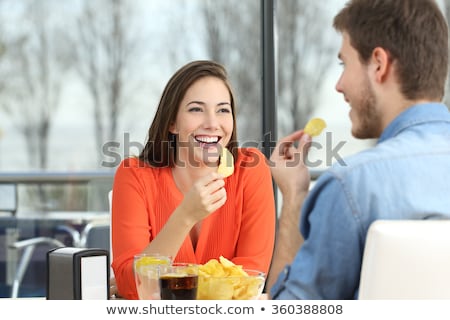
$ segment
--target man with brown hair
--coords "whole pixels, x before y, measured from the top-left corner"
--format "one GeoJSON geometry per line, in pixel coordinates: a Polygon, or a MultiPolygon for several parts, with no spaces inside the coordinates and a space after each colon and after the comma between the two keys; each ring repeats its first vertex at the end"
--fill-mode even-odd
{"type": "Polygon", "coordinates": [[[359,139],[378,138],[376,146],[346,159],[344,165],[337,163],[320,176],[313,189],[309,191],[309,172],[301,159],[305,158],[311,138],[300,130],[280,140],[271,157],[273,176],[283,196],[283,202],[272,265],[267,284],[272,299],[357,299],[362,258],[368,227],[376,219],[411,219],[450,218],[450,113],[442,102],[448,66],[448,30],[445,18],[434,0],[350,0],[334,19],[334,28],[342,34],[342,42],[338,57],[342,62],[343,70],[336,87],[350,107],[349,115],[352,125],[352,135],[359,139]]]}

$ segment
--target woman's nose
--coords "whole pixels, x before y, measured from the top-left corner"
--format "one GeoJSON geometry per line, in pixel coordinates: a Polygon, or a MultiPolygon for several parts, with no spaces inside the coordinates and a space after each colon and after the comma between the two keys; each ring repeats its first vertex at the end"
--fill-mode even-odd
{"type": "Polygon", "coordinates": [[[205,122],[205,126],[209,128],[214,128],[212,129],[218,128],[220,124],[217,114],[214,112],[208,112],[207,114],[206,112],[205,122]]]}

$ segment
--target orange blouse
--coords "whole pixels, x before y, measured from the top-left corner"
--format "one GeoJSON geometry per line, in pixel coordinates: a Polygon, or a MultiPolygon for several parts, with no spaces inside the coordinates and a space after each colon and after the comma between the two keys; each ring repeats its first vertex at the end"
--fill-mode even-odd
{"type": "MultiPolygon", "coordinates": [[[[180,248],[174,261],[204,264],[212,258],[218,259],[222,255],[236,264],[249,268],[268,272],[272,256],[275,236],[275,207],[271,174],[264,155],[256,148],[239,148],[234,174],[224,179],[227,193],[226,203],[203,221],[197,245],[194,250],[189,234],[180,248]]],[[[163,227],[170,215],[181,202],[183,196],[176,186],[172,174],[171,168],[154,168],[133,157],[123,161],[116,171],[113,187],[112,214],[112,238],[113,260],[112,265],[119,293],[126,299],[138,299],[133,272],[133,256],[141,252],[163,227]]]]}

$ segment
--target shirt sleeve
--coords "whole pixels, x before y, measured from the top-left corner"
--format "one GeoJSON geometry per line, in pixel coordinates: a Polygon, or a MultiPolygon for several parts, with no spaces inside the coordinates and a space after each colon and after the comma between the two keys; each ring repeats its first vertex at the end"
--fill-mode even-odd
{"type": "Polygon", "coordinates": [[[265,156],[257,149],[244,149],[242,152],[246,155],[243,160],[239,165],[244,167],[244,172],[240,178],[239,183],[243,183],[243,202],[241,228],[236,248],[236,254],[233,260],[235,264],[243,265],[247,268],[260,270],[267,273],[269,269],[274,247],[276,215],[272,179],[270,171],[265,156]]]}
{"type": "Polygon", "coordinates": [[[312,300],[335,299],[355,299],[358,291],[360,270],[364,243],[356,209],[352,198],[341,180],[329,173],[325,173],[317,182],[306,200],[302,209],[301,226],[301,231],[304,238],[304,243],[294,259],[291,265],[286,266],[279,276],[276,283],[271,290],[271,298],[276,299],[307,299],[312,300]]]}
{"type": "Polygon", "coordinates": [[[145,189],[140,181],[138,165],[136,165],[137,159],[127,159],[118,168],[115,175],[113,187],[112,220],[112,238],[113,260],[112,265],[117,286],[120,295],[127,299],[138,299],[137,294],[133,270],[133,259],[134,255],[140,252],[149,242],[149,231],[148,214],[145,201],[146,195],[145,189]],[[122,240],[127,238],[127,242],[122,240]]]}

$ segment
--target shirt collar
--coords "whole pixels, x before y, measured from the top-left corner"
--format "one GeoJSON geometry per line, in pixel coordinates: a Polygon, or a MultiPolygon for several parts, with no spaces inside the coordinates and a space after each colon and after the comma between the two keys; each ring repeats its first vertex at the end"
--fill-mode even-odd
{"type": "Polygon", "coordinates": [[[445,105],[441,103],[421,103],[408,108],[397,116],[385,129],[379,139],[378,143],[382,142],[390,138],[395,136],[405,129],[412,126],[419,124],[435,121],[445,121],[450,122],[450,115],[449,111],[445,105]]]}

